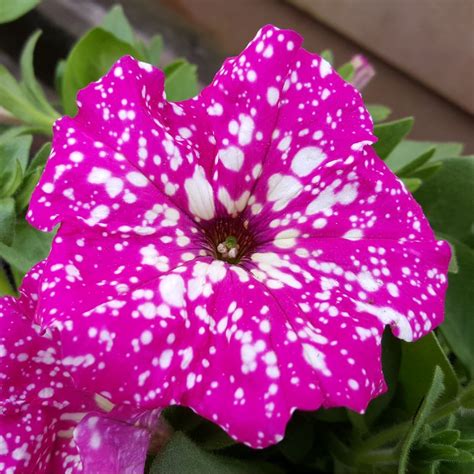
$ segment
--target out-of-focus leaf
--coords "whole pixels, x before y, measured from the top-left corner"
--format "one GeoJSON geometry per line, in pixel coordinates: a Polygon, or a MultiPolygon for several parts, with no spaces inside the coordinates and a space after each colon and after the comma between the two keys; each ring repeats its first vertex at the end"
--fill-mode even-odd
{"type": "Polygon", "coordinates": [[[147,58],[148,62],[154,65],[158,65],[160,60],[163,49],[163,39],[161,35],[154,35],[151,39],[147,47],[147,58]]]}
{"type": "Polygon", "coordinates": [[[232,438],[220,427],[206,420],[201,423],[192,430],[186,433],[200,448],[209,451],[213,451],[223,449],[235,445],[237,442],[232,438]]]}
{"type": "Polygon", "coordinates": [[[26,135],[8,141],[0,146],[0,162],[13,161],[18,161],[21,165],[23,171],[25,171],[27,166],[29,156],[29,152],[32,142],[32,136],[26,135]]]}
{"type": "Polygon", "coordinates": [[[9,197],[0,199],[0,243],[6,245],[10,245],[13,241],[15,225],[16,218],[15,207],[15,202],[12,198],[9,197]]]}
{"type": "Polygon", "coordinates": [[[122,5],[116,5],[110,9],[110,10],[105,16],[102,22],[101,27],[105,30],[111,33],[118,39],[122,41],[131,45],[134,45],[135,40],[135,36],[132,28],[129,22],[124,13],[122,5]]]}
{"type": "Polygon", "coordinates": [[[378,156],[383,159],[387,158],[392,151],[412,129],[414,121],[413,117],[408,117],[399,120],[376,125],[374,128],[374,134],[378,137],[378,141],[373,146],[378,156]]]}
{"type": "Polygon", "coordinates": [[[136,49],[131,45],[120,40],[111,33],[100,28],[95,28],[90,31],[78,41],[70,53],[66,61],[62,83],[62,101],[65,112],[69,115],[73,115],[77,112],[76,98],[77,92],[90,83],[97,80],[104,75],[119,58],[125,55],[131,55],[138,59],[143,59],[136,49]]]}
{"type": "Polygon", "coordinates": [[[459,430],[452,429],[448,429],[437,433],[429,439],[429,443],[436,444],[453,445],[460,439],[461,433],[459,430]]]}
{"type": "Polygon", "coordinates": [[[449,142],[441,143],[407,140],[401,141],[385,160],[386,164],[395,172],[407,165],[414,160],[434,147],[435,148],[435,152],[430,160],[433,161],[439,160],[443,158],[449,158],[458,156],[462,153],[463,145],[459,143],[449,142]]]}
{"type": "Polygon", "coordinates": [[[437,148],[432,147],[410,162],[404,166],[397,170],[394,170],[396,174],[400,177],[408,177],[416,170],[422,166],[432,158],[437,148]]]}
{"type": "Polygon", "coordinates": [[[20,188],[19,188],[15,197],[17,206],[17,209],[19,213],[23,212],[27,207],[29,203],[32,193],[40,178],[42,173],[42,168],[36,168],[25,176],[20,188]]]}
{"type": "Polygon", "coordinates": [[[28,97],[14,78],[3,65],[0,65],[0,105],[13,115],[27,124],[31,125],[38,128],[43,134],[51,135],[54,118],[50,117],[39,110],[30,101],[28,97]]]}
{"type": "Polygon", "coordinates": [[[446,296],[446,315],[445,320],[440,329],[450,346],[452,350],[462,362],[470,374],[471,378],[474,378],[474,353],[473,349],[474,333],[474,318],[472,317],[474,305],[474,251],[467,246],[453,237],[445,234],[440,234],[446,238],[455,249],[458,266],[458,272],[449,274],[448,290],[446,296]]]}
{"type": "Polygon", "coordinates": [[[423,427],[436,402],[444,391],[444,387],[443,380],[444,378],[442,369],[436,366],[431,383],[425,395],[411,426],[405,436],[401,444],[398,470],[398,474],[405,474],[407,471],[410,453],[414,444],[416,441],[420,431],[423,427]]]}
{"type": "Polygon", "coordinates": [[[31,35],[24,47],[20,59],[20,64],[22,79],[21,86],[32,103],[39,109],[54,120],[59,116],[58,112],[53,109],[46,97],[41,87],[35,77],[33,61],[35,48],[38,40],[42,32],[38,30],[31,35]]]}
{"type": "Polygon", "coordinates": [[[20,185],[22,181],[23,177],[23,173],[21,164],[15,159],[10,165],[8,170],[4,170],[0,176],[0,198],[4,198],[12,196],[20,185]]]}
{"type": "Polygon", "coordinates": [[[182,59],[178,59],[167,66],[164,70],[166,77],[165,84],[165,88],[167,99],[171,101],[181,101],[192,97],[198,93],[197,67],[182,59]]]}
{"type": "Polygon", "coordinates": [[[437,173],[443,165],[443,161],[436,161],[428,163],[412,172],[412,177],[420,179],[423,181],[427,180],[437,173]]]}
{"type": "Polygon", "coordinates": [[[320,56],[333,66],[334,63],[334,55],[332,51],[328,49],[326,49],[320,53],[320,56]]]}
{"type": "MultiPolygon", "coordinates": [[[[470,383],[472,384],[466,388],[462,395],[460,400],[461,402],[462,407],[469,409],[474,409],[474,383],[470,383]]],[[[472,425],[472,433],[474,437],[474,418],[473,416],[472,425]]]]}
{"type": "Polygon", "coordinates": [[[40,2],[40,0],[0,0],[0,24],[10,22],[22,16],[37,6],[40,2]]]}
{"type": "Polygon", "coordinates": [[[402,178],[402,181],[409,192],[413,193],[418,190],[421,186],[422,184],[422,180],[418,178],[402,178]]]}
{"type": "Polygon", "coordinates": [[[32,141],[32,136],[22,136],[10,140],[0,144],[0,197],[7,197],[12,195],[16,190],[20,184],[27,166],[29,151],[32,141]]]}
{"type": "Polygon", "coordinates": [[[53,234],[41,232],[32,227],[24,220],[18,220],[15,229],[14,237],[12,245],[8,246],[0,243],[0,258],[2,258],[23,276],[33,266],[48,255],[51,245],[53,234]]]}
{"type": "Polygon", "coordinates": [[[344,64],[337,69],[337,73],[347,82],[350,82],[354,76],[355,70],[354,65],[349,62],[344,64]]]}
{"type": "Polygon", "coordinates": [[[442,172],[436,174],[426,181],[414,196],[421,205],[431,224],[435,230],[450,235],[472,247],[474,243],[474,214],[473,210],[474,194],[473,180],[474,176],[474,156],[464,156],[466,157],[446,158],[440,160],[443,164],[442,172]]]}
{"type": "Polygon", "coordinates": [[[221,474],[246,474],[250,473],[255,474],[278,474],[283,472],[277,467],[268,463],[245,461],[213,454],[205,451],[201,449],[194,443],[182,432],[176,432],[168,443],[158,453],[154,461],[150,470],[150,474],[221,474]]]}
{"type": "Polygon", "coordinates": [[[366,106],[375,124],[376,123],[382,122],[388,118],[392,112],[391,109],[383,105],[375,104],[371,104],[366,106]]]}
{"type": "Polygon", "coordinates": [[[28,135],[37,133],[41,132],[32,127],[26,126],[13,126],[3,130],[0,134],[0,145],[6,142],[11,140],[13,138],[18,137],[22,135],[28,135]]]}
{"type": "Polygon", "coordinates": [[[15,295],[16,293],[8,277],[4,267],[0,261],[0,296],[11,295],[15,295]]]}
{"type": "Polygon", "coordinates": [[[64,73],[66,65],[66,60],[62,60],[58,61],[54,73],[54,87],[56,92],[60,95],[62,94],[62,87],[64,75],[64,73]]]}
{"type": "Polygon", "coordinates": [[[447,445],[439,444],[425,444],[416,450],[413,454],[413,456],[418,463],[420,461],[427,462],[446,460],[456,460],[459,455],[459,451],[455,447],[447,445]]]}
{"type": "Polygon", "coordinates": [[[425,396],[432,380],[434,371],[436,367],[443,371],[445,389],[440,402],[446,402],[451,400],[457,395],[459,388],[459,383],[456,375],[450,363],[442,349],[434,333],[432,332],[415,342],[408,343],[402,341],[402,359],[399,376],[399,390],[402,396],[405,407],[410,416],[414,414],[424,396],[425,396]]]}
{"type": "Polygon", "coordinates": [[[283,455],[291,462],[295,464],[302,463],[304,459],[308,454],[313,446],[314,438],[314,426],[313,424],[306,414],[295,412],[287,426],[284,439],[280,442],[278,446],[283,455]]]}

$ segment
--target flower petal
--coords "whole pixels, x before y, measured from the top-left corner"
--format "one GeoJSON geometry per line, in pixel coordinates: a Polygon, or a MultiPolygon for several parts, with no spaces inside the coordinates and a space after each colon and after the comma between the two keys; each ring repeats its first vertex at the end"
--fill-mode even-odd
{"type": "Polygon", "coordinates": [[[195,235],[189,230],[195,228],[182,225],[183,216],[174,209],[168,206],[155,222],[160,226],[156,233],[149,235],[136,235],[131,228],[128,232],[107,234],[92,229],[83,231],[76,225],[63,224],[55,239],[50,255],[45,265],[41,296],[37,313],[41,323],[50,327],[52,323],[59,328],[76,313],[85,314],[101,305],[108,305],[117,316],[122,306],[121,300],[135,294],[134,290],[141,288],[141,282],[152,281],[198,256],[201,250],[195,241],[195,235]]]}
{"type": "Polygon", "coordinates": [[[81,456],[84,461],[84,472],[119,474],[125,473],[134,474],[142,474],[144,467],[151,434],[158,424],[159,410],[147,414],[146,425],[137,426],[113,417],[100,416],[95,414],[90,414],[83,418],[74,431],[74,438],[76,442],[81,456]]]}
{"type": "Polygon", "coordinates": [[[315,309],[337,318],[341,315],[363,318],[391,325],[395,335],[407,341],[416,340],[440,324],[444,315],[444,297],[447,286],[446,274],[450,255],[449,245],[444,242],[399,242],[381,239],[361,240],[354,241],[343,239],[315,238],[297,238],[287,248],[274,251],[256,253],[251,257],[257,268],[252,271],[266,286],[292,298],[295,303],[311,312],[315,309]],[[277,284],[273,283],[275,273],[279,277],[277,284]]]}
{"type": "Polygon", "coordinates": [[[224,215],[237,213],[243,209],[249,199],[251,191],[262,170],[262,165],[266,155],[279,114],[279,98],[282,94],[283,85],[303,39],[293,31],[279,29],[268,24],[260,30],[256,36],[239,56],[227,59],[209,86],[205,88],[197,99],[205,110],[205,122],[211,131],[216,143],[215,164],[212,175],[212,179],[218,206],[224,215]]]}
{"type": "Polygon", "coordinates": [[[343,238],[348,240],[371,239],[381,239],[421,241],[434,242],[434,235],[422,210],[402,184],[376,155],[369,146],[360,151],[352,151],[348,158],[324,159],[309,176],[303,179],[292,174],[279,173],[276,179],[274,174],[266,180],[263,175],[257,191],[263,199],[268,200],[254,220],[263,230],[265,240],[280,239],[291,232],[294,236],[308,236],[320,238],[343,238]]]}

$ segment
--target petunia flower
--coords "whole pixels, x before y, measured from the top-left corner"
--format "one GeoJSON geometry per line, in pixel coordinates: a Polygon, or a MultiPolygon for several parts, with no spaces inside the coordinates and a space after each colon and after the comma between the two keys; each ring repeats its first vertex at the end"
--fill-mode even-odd
{"type": "Polygon", "coordinates": [[[296,33],[266,25],[239,56],[227,59],[211,84],[196,97],[176,104],[165,100],[163,72],[128,56],[119,60],[107,75],[78,94],[79,111],[75,118],[65,117],[55,123],[53,150],[30,205],[28,220],[43,231],[61,224],[46,266],[38,311],[42,325],[60,329],[65,361],[79,386],[106,394],[115,403],[134,403],[140,409],[182,403],[221,426],[234,438],[256,448],[280,441],[293,410],[343,406],[363,413],[369,401],[386,390],[381,367],[381,337],[385,325],[390,325],[395,335],[409,342],[419,338],[442,322],[449,249],[445,242],[437,242],[420,207],[369,146],[375,141],[372,122],[359,93],[337,75],[325,60],[301,48],[302,38],[296,33]]]}
{"type": "Polygon", "coordinates": [[[354,75],[351,81],[351,83],[354,87],[360,91],[366,87],[376,74],[375,69],[365,56],[361,54],[357,54],[352,57],[350,62],[354,68],[354,75]]]}
{"type": "Polygon", "coordinates": [[[41,264],[27,275],[19,301],[9,297],[0,298],[0,472],[7,474],[102,473],[119,474],[143,474],[145,459],[152,431],[159,427],[158,418],[160,409],[140,413],[130,406],[116,407],[101,395],[80,391],[75,387],[69,374],[62,366],[60,343],[56,329],[43,331],[33,321],[38,291],[37,287],[41,271],[41,264]]]}

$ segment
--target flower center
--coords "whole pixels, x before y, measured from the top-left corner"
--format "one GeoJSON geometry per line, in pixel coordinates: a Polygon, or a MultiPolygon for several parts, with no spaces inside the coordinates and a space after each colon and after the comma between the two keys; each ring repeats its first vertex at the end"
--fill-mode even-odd
{"type": "Polygon", "coordinates": [[[233,218],[221,218],[215,219],[206,225],[204,229],[204,245],[207,251],[216,259],[225,261],[232,264],[238,264],[243,260],[250,257],[251,254],[257,246],[257,242],[254,235],[249,228],[248,222],[239,217],[233,218]]]}

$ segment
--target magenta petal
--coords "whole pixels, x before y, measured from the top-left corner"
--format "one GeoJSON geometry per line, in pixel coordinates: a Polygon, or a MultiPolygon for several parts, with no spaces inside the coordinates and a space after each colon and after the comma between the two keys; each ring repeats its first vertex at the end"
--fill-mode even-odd
{"type": "MultiPolygon", "coordinates": [[[[325,60],[302,49],[299,35],[267,25],[238,57],[227,60],[209,87],[194,98],[180,103],[167,102],[163,92],[163,73],[128,57],[119,60],[105,77],[80,92],[78,116],[60,120],[55,127],[53,150],[39,186],[32,197],[28,219],[43,230],[61,224],[45,269],[34,320],[47,330],[60,333],[63,365],[69,370],[76,386],[137,410],[148,410],[172,404],[184,404],[223,427],[234,438],[254,447],[265,447],[280,440],[293,410],[340,406],[363,412],[370,401],[386,389],[381,368],[381,338],[385,325],[390,325],[395,335],[410,342],[442,323],[449,249],[446,243],[437,241],[419,205],[371,148],[375,140],[372,121],[356,88],[344,82],[325,60]]],[[[105,431],[104,445],[112,456],[122,435],[119,422],[91,416],[88,420],[105,431]]],[[[100,461],[91,447],[95,435],[85,421],[77,431],[77,439],[92,466],[100,461]]],[[[37,304],[25,300],[22,304],[31,313],[37,304]]],[[[139,445],[146,443],[137,431],[139,445]]]]}
{"type": "Polygon", "coordinates": [[[145,425],[140,425],[138,419],[137,426],[124,420],[91,414],[82,419],[74,431],[74,437],[84,464],[84,472],[116,474],[142,474],[144,467],[152,429],[155,429],[158,422],[159,410],[155,410],[147,418],[145,425]]]}
{"type": "Polygon", "coordinates": [[[121,301],[135,295],[134,290],[141,289],[141,282],[154,280],[198,256],[199,250],[193,242],[192,226],[185,216],[179,214],[174,207],[167,207],[163,215],[152,214],[158,224],[156,232],[150,235],[137,235],[132,232],[113,233],[104,238],[104,234],[92,229],[83,231],[78,227],[64,224],[55,239],[51,253],[45,265],[45,275],[42,281],[43,290],[38,309],[38,316],[44,324],[58,323],[58,327],[62,326],[61,321],[71,318],[73,313],[87,313],[108,302],[117,316],[122,306],[121,301]],[[131,266],[127,262],[134,262],[131,266]]]}

